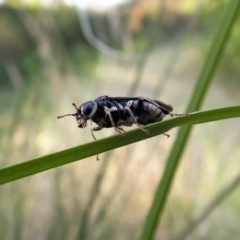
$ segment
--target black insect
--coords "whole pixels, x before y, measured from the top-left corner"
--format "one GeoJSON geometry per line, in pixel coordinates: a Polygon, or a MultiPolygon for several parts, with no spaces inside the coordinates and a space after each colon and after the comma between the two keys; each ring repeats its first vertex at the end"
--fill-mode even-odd
{"type": "MultiPolygon", "coordinates": [[[[93,131],[98,131],[104,128],[109,128],[113,127],[116,131],[122,135],[126,132],[121,126],[131,126],[135,124],[143,131],[148,134],[148,130],[143,127],[144,126],[153,123],[158,122],[162,120],[164,116],[168,115],[173,116],[187,116],[184,114],[177,114],[169,113],[173,111],[173,107],[158,100],[153,100],[149,98],[145,97],[111,97],[106,95],[97,98],[97,99],[90,101],[84,103],[78,107],[74,103],[72,104],[76,109],[76,113],[72,114],[68,114],[61,116],[56,117],[61,118],[67,116],[75,116],[77,123],[79,128],[85,128],[87,125],[87,121],[91,120],[99,126],[91,129],[92,136],[96,140],[93,131]]],[[[170,135],[164,134],[168,136],[170,135]]]]}

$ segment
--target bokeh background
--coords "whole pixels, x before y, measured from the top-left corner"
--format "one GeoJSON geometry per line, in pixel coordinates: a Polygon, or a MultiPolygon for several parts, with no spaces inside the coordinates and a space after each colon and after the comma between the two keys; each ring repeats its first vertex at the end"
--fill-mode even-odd
{"type": "MultiPolygon", "coordinates": [[[[86,1],[49,0],[45,1],[4,0],[0,6],[0,168],[5,167],[92,141],[90,126],[84,129],[78,129],[74,117],[57,120],[56,116],[73,112],[72,101],[78,105],[102,95],[123,96],[147,96],[154,99],[159,99],[174,106],[174,113],[184,113],[197,78],[200,72],[211,42],[218,28],[229,0],[218,1],[208,0],[191,1],[187,0],[86,1]]],[[[171,137],[160,136],[100,155],[100,162],[93,157],[0,186],[0,239],[92,239],[138,239],[154,195],[155,189],[160,179],[177,130],[173,129],[169,133],[171,137]]],[[[219,192],[228,187],[240,174],[240,142],[239,119],[227,120],[194,126],[179,168],[161,220],[154,239],[178,239],[188,228],[193,220],[198,218],[219,192]]],[[[237,19],[229,41],[202,108],[195,111],[239,105],[240,95],[240,19],[237,19]]],[[[240,213],[239,202],[240,194],[237,181],[234,190],[226,195],[224,201],[214,205],[214,211],[185,239],[240,239],[240,213]]],[[[115,134],[112,129],[105,129],[95,134],[98,139],[115,134]]]]}

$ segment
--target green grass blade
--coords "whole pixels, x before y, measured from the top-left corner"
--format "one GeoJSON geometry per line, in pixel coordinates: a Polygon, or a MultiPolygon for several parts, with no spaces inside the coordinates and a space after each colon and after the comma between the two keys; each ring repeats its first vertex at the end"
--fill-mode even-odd
{"type": "Polygon", "coordinates": [[[187,117],[183,117],[175,118],[161,122],[150,125],[146,128],[151,132],[148,134],[144,134],[141,129],[132,130],[127,132],[125,138],[119,135],[115,135],[111,137],[106,138],[66,150],[38,158],[18,164],[1,169],[0,170],[0,184],[2,184],[34,174],[56,167],[92,156],[107,151],[156,136],[168,131],[173,128],[181,126],[185,124],[195,124],[213,121],[230,118],[236,117],[240,117],[240,106],[233,107],[225,108],[195,113],[187,117]]]}
{"type": "MultiPolygon", "coordinates": [[[[240,5],[240,1],[230,1],[225,15],[217,33],[212,42],[209,53],[206,58],[200,75],[198,79],[194,90],[190,99],[189,104],[187,108],[187,112],[195,111],[199,109],[203,101],[210,84],[213,75],[219,62],[229,37],[232,27],[239,12],[240,5]]],[[[160,217],[163,211],[165,202],[179,162],[180,157],[186,145],[187,141],[191,129],[191,125],[181,128],[174,143],[173,147],[167,160],[166,167],[161,180],[157,188],[152,205],[148,213],[143,230],[141,237],[142,240],[148,239],[152,239],[160,217]]]]}

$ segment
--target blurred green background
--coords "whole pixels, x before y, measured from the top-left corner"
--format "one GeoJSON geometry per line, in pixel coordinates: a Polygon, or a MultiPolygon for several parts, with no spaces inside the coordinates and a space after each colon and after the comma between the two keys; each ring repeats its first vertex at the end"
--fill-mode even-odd
{"type": "MultiPolygon", "coordinates": [[[[78,129],[74,117],[57,120],[56,116],[73,112],[72,101],[78,105],[102,95],[123,96],[147,96],[154,99],[159,99],[174,106],[174,112],[183,114],[213,37],[219,27],[225,9],[230,0],[219,1],[205,0],[194,1],[184,0],[139,0],[122,3],[103,8],[94,2],[90,9],[68,4],[64,1],[18,1],[11,0],[0,3],[0,145],[1,149],[0,164],[1,168],[92,141],[90,126],[84,129],[78,129]]],[[[165,160],[178,130],[169,131],[170,137],[160,136],[100,155],[100,162],[93,157],[0,186],[0,239],[138,239],[147,213],[151,204],[155,190],[165,165],[165,160]]],[[[217,193],[239,176],[240,151],[239,147],[240,135],[238,118],[194,126],[192,133],[179,168],[162,218],[154,239],[178,239],[188,228],[193,220],[201,214],[217,193]]],[[[239,105],[240,95],[239,67],[240,63],[240,19],[237,19],[226,49],[202,108],[195,111],[239,105]]],[[[240,239],[240,226],[239,191],[236,187],[234,192],[226,195],[225,201],[215,205],[215,210],[185,239],[240,239]]],[[[98,139],[115,134],[113,129],[105,129],[95,134],[98,139]]]]}

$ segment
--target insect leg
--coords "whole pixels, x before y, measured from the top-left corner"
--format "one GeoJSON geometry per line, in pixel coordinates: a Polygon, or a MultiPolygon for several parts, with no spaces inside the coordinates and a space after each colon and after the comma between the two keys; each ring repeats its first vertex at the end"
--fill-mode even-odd
{"type": "Polygon", "coordinates": [[[126,132],[123,128],[119,127],[117,127],[121,132],[125,133],[126,132]]]}
{"type": "Polygon", "coordinates": [[[93,138],[95,139],[93,140],[97,140],[93,133],[93,131],[98,131],[102,129],[101,127],[95,127],[91,129],[91,133],[93,138]]]}
{"type": "Polygon", "coordinates": [[[148,134],[149,132],[149,131],[139,124],[133,114],[130,108],[131,107],[126,106],[124,109],[124,111],[126,111],[130,114],[132,118],[134,123],[143,131],[148,134]]]}
{"type": "Polygon", "coordinates": [[[165,133],[162,134],[168,137],[167,138],[171,137],[170,136],[169,134],[165,133]]]}
{"type": "Polygon", "coordinates": [[[184,114],[170,113],[172,114],[168,114],[172,117],[187,117],[190,115],[188,114],[184,114]]]}
{"type": "Polygon", "coordinates": [[[107,114],[109,118],[112,126],[116,131],[122,135],[124,135],[124,131],[125,132],[122,128],[116,127],[112,118],[111,112],[110,111],[106,111],[106,116],[107,114]]]}
{"type": "MultiPolygon", "coordinates": [[[[91,129],[91,133],[95,141],[96,140],[97,140],[93,133],[93,131],[98,131],[102,129],[101,127],[95,127],[91,129]]],[[[98,153],[97,155],[97,161],[101,160],[98,158],[98,153]]]]}

